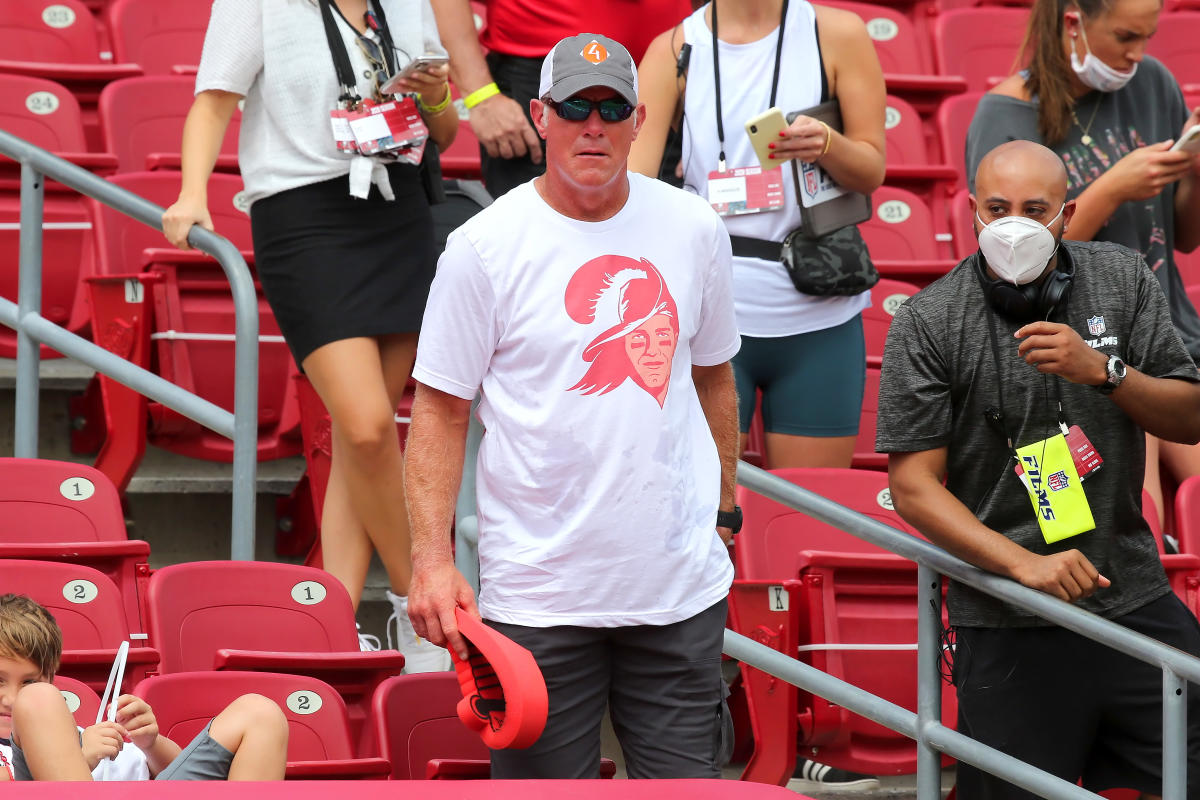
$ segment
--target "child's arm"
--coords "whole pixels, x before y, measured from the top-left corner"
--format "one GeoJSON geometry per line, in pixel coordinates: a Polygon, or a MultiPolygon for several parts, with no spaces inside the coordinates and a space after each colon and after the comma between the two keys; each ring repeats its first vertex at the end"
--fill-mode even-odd
{"type": "Polygon", "coordinates": [[[181,748],[171,740],[159,734],[158,724],[151,708],[145,701],[133,695],[127,694],[121,696],[117,702],[117,722],[124,727],[128,734],[129,740],[145,754],[150,774],[152,778],[164,769],[180,754],[181,748]]]}

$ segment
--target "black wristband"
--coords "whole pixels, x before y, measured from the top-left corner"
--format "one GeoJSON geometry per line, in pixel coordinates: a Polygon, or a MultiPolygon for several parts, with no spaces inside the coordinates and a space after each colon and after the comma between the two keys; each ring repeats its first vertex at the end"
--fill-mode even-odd
{"type": "Polygon", "coordinates": [[[717,510],[716,527],[723,528],[729,528],[731,532],[736,534],[741,530],[743,522],[743,515],[740,506],[735,505],[732,511],[727,511],[717,510]]]}

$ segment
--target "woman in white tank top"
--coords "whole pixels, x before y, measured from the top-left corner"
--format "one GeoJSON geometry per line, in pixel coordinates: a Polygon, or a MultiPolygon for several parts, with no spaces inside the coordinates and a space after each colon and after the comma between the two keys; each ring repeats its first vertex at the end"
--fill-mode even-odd
{"type": "MultiPolygon", "coordinates": [[[[845,133],[833,131],[808,115],[796,118],[773,148],[775,159],[815,162],[843,187],[860,193],[874,190],[883,182],[885,91],[881,68],[862,19],[852,12],[812,5],[806,0],[715,0],[651,42],[639,69],[639,91],[648,115],[629,159],[632,170],[657,177],[670,129],[683,133],[680,175],[687,190],[709,197],[709,177],[723,165],[730,170],[759,164],[743,123],[775,104],[786,113],[810,108],[831,97],[840,100],[845,133]],[[714,2],[718,26],[713,35],[714,2]]],[[[734,256],[734,292],[743,348],[735,360],[744,444],[757,391],[762,391],[768,465],[773,468],[800,466],[849,467],[854,449],[866,373],[860,313],[870,302],[869,293],[848,297],[819,297],[798,293],[780,262],[734,256]]],[[[802,223],[789,167],[774,172],[783,189],[783,207],[723,217],[730,234],[780,242],[802,223]]]]}

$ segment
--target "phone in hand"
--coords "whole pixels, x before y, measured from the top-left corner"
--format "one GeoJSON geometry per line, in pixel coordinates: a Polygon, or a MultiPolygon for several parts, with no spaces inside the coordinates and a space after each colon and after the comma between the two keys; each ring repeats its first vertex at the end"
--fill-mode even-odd
{"type": "Polygon", "coordinates": [[[426,71],[432,68],[439,67],[447,64],[449,60],[448,56],[433,54],[425,54],[415,58],[382,86],[379,88],[382,94],[394,94],[402,90],[400,83],[418,71],[426,71]]]}
{"type": "Polygon", "coordinates": [[[1194,125],[1183,134],[1174,144],[1170,149],[1171,152],[1178,151],[1185,151],[1194,155],[1200,153],[1200,125],[1194,125]]]}
{"type": "Polygon", "coordinates": [[[760,164],[765,171],[781,165],[782,161],[770,159],[772,151],[767,147],[770,143],[779,141],[780,135],[787,127],[787,123],[781,108],[773,107],[748,120],[745,124],[745,128],[760,164]]]}

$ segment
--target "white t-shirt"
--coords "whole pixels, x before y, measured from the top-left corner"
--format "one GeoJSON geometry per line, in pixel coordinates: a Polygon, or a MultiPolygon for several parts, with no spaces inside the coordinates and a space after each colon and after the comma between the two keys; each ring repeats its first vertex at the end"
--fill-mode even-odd
{"type": "MultiPolygon", "coordinates": [[[[219,90],[242,94],[246,98],[239,138],[239,159],[247,202],[349,173],[351,157],[336,151],[328,114],[337,107],[338,82],[319,6],[310,0],[214,0],[196,83],[196,91],[219,90]]],[[[381,0],[396,51],[398,69],[423,52],[444,54],[429,0],[381,0]]],[[[354,41],[357,34],[335,10],[334,16],[359,83],[359,94],[370,96],[369,62],[354,41]]]]}
{"type": "MultiPolygon", "coordinates": [[[[869,291],[853,297],[820,297],[798,293],[780,262],[747,257],[734,258],[734,289],[739,329],[744,336],[781,337],[827,329],[845,323],[871,304],[869,291]]],[[[758,41],[742,44],[719,41],[720,72],[722,84],[721,101],[727,168],[754,166],[759,163],[743,124],[769,107],[778,28],[758,41]]],[[[716,99],[711,31],[704,18],[705,5],[683,21],[683,37],[692,47],[687,79],[682,150],[685,188],[708,198],[708,174],[718,168],[720,147],[715,120],[716,99]]],[[[815,12],[810,2],[795,0],[788,7],[776,104],[785,114],[817,105],[821,99],[821,67],[814,26],[815,12]]],[[[780,242],[802,223],[790,165],[781,166],[785,206],[780,210],[726,217],[725,223],[730,234],[780,242]]]]}
{"type": "Polygon", "coordinates": [[[712,366],[727,362],[740,347],[732,303],[729,239],[719,218],[703,200],[646,177],[630,173],[630,195],[624,207],[608,221],[583,222],[562,216],[543,201],[531,181],[511,191],[452,233],[438,267],[423,322],[414,377],[424,384],[466,400],[483,391],[478,413],[486,430],[477,460],[481,613],[487,619],[530,626],[574,625],[596,627],[673,623],[693,616],[727,595],[734,569],[715,530],[721,479],[717,450],[692,381],[691,365],[712,366]]]}

